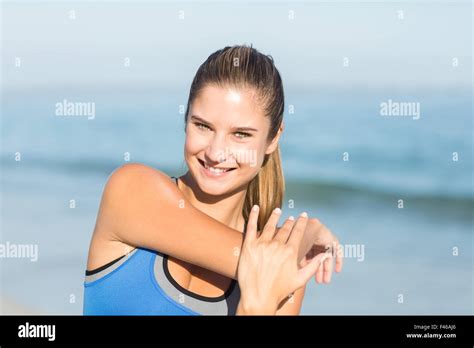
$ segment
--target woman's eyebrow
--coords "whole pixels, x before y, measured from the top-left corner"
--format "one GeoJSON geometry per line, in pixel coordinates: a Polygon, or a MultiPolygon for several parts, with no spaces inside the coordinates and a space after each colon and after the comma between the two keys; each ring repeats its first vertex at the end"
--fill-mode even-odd
{"type": "MultiPolygon", "coordinates": [[[[258,130],[254,128],[250,127],[234,127],[233,129],[240,132],[252,132],[250,131],[258,132],[258,130]]],[[[194,120],[202,123],[206,125],[212,126],[213,125],[209,122],[196,115],[192,115],[190,120],[194,120]]]]}
{"type": "Polygon", "coordinates": [[[248,127],[236,127],[233,129],[236,129],[238,131],[245,132],[252,131],[257,132],[258,130],[254,128],[248,127]]]}
{"type": "Polygon", "coordinates": [[[205,120],[198,116],[194,115],[192,115],[191,118],[191,120],[195,120],[202,123],[206,125],[212,126],[213,125],[209,122],[205,120]]]}

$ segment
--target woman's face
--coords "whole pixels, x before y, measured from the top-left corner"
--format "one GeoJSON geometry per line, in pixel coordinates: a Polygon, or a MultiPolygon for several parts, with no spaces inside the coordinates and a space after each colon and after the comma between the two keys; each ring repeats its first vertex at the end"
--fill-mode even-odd
{"type": "Polygon", "coordinates": [[[251,89],[237,89],[230,87],[221,87],[214,85],[210,85],[203,88],[190,106],[186,128],[185,159],[191,174],[201,190],[210,195],[221,195],[245,188],[248,184],[258,173],[261,168],[265,155],[271,153],[276,149],[281,130],[271,142],[267,140],[270,127],[270,119],[264,115],[251,89]]]}

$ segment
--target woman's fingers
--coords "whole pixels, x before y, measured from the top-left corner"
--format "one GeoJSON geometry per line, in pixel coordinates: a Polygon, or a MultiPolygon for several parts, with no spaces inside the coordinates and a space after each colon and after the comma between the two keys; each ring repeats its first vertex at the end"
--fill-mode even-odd
{"type": "Polygon", "coordinates": [[[331,278],[333,267],[333,259],[331,255],[329,253],[329,257],[324,261],[323,279],[326,284],[331,282],[331,278]]]}
{"type": "Polygon", "coordinates": [[[324,253],[320,253],[308,262],[305,267],[301,268],[298,272],[297,277],[297,286],[300,287],[304,286],[308,281],[315,273],[319,272],[319,269],[323,268],[323,261],[330,255],[328,255],[324,253]]]}
{"type": "Polygon", "coordinates": [[[275,208],[277,209],[274,209],[267,222],[260,236],[259,240],[263,241],[268,240],[272,240],[274,236],[277,224],[279,220],[281,213],[281,209],[279,208],[275,208]]]}
{"type": "Polygon", "coordinates": [[[290,236],[287,244],[294,246],[298,251],[304,234],[308,219],[307,213],[303,212],[298,219],[294,226],[290,236]]]}
{"type": "Polygon", "coordinates": [[[290,235],[295,222],[293,216],[290,216],[285,222],[281,228],[279,229],[274,238],[274,240],[277,240],[285,244],[287,241],[290,235]]]}
{"type": "Polygon", "coordinates": [[[339,244],[339,241],[336,239],[335,245],[336,263],[335,269],[337,273],[341,272],[343,265],[343,254],[342,250],[340,253],[339,248],[340,248],[339,244]]]}
{"type": "Polygon", "coordinates": [[[259,211],[259,207],[258,205],[254,205],[251,210],[248,220],[246,229],[245,240],[248,241],[252,241],[256,239],[257,237],[257,226],[259,211]]]}
{"type": "Polygon", "coordinates": [[[308,262],[306,256],[302,258],[299,264],[299,267],[302,268],[306,266],[308,262]]]}
{"type": "Polygon", "coordinates": [[[318,268],[316,274],[316,281],[317,283],[321,283],[323,282],[323,278],[324,262],[323,264],[322,262],[321,267],[318,268]]]}

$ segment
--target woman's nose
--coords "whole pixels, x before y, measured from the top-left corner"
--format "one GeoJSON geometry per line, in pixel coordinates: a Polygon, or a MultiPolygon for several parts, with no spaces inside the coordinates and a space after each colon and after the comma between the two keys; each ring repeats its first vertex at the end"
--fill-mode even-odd
{"type": "Polygon", "coordinates": [[[213,162],[214,163],[221,163],[225,161],[226,159],[226,146],[225,136],[215,135],[212,139],[207,148],[205,153],[208,158],[208,160],[213,162]]]}

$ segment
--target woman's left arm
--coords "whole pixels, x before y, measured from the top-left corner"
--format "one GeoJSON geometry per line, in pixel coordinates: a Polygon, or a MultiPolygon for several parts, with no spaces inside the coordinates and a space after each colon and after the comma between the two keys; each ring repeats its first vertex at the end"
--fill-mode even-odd
{"type": "MultiPolygon", "coordinates": [[[[324,225],[317,219],[309,219],[306,226],[305,237],[310,236],[314,242],[313,246],[307,255],[301,262],[300,267],[304,266],[308,261],[320,253],[326,252],[330,252],[331,256],[323,262],[323,267],[319,268],[315,277],[316,283],[324,283],[328,284],[330,282],[333,269],[333,256],[336,255],[336,272],[341,272],[343,264],[343,254],[337,252],[339,248],[339,242],[336,236],[324,225]]],[[[275,315],[299,315],[301,310],[306,286],[296,291],[293,296],[280,303],[275,315]]]]}
{"type": "Polygon", "coordinates": [[[328,253],[331,257],[326,259],[322,267],[319,268],[315,278],[316,283],[321,283],[330,284],[332,274],[334,267],[337,274],[340,273],[343,267],[343,252],[342,254],[340,243],[337,237],[323,224],[318,219],[312,218],[308,220],[308,221],[303,239],[303,243],[312,244],[311,248],[301,262],[300,267],[317,255],[321,253],[328,253]],[[335,258],[335,267],[333,263],[335,258]]]}
{"type": "Polygon", "coordinates": [[[276,315],[299,315],[300,313],[305,293],[305,286],[301,288],[294,292],[293,296],[290,297],[280,304],[275,314],[276,315]]]}

